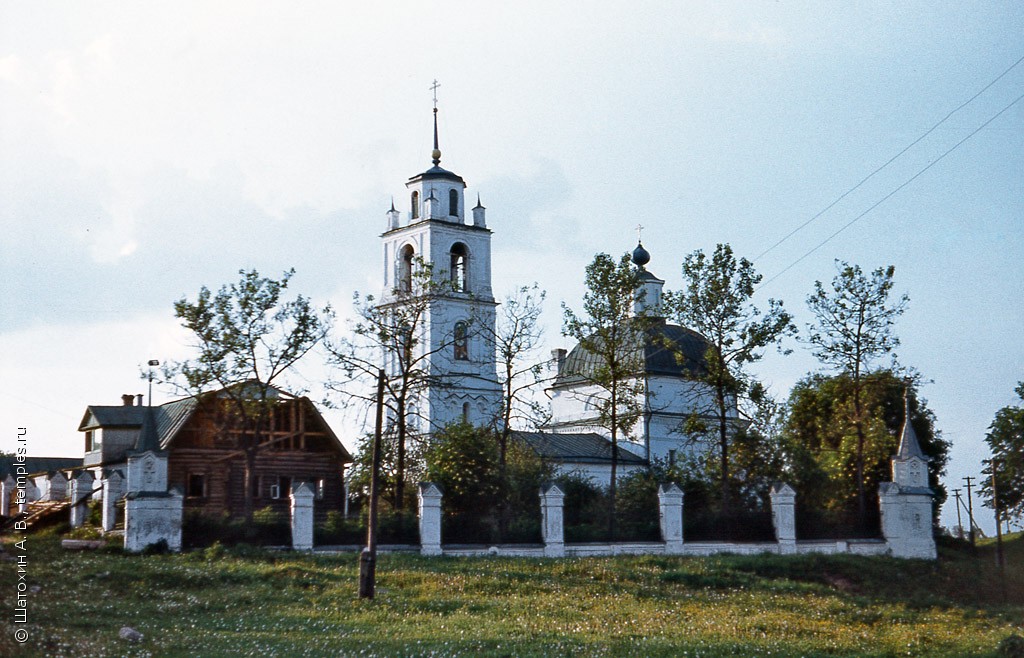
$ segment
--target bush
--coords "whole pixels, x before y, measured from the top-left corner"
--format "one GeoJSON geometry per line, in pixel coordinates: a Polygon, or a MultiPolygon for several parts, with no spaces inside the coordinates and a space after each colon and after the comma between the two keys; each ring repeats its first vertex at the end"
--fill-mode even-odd
{"type": "Polygon", "coordinates": [[[448,426],[435,437],[426,453],[427,479],[441,486],[444,493],[442,537],[446,543],[483,543],[526,542],[535,543],[540,541],[540,508],[538,496],[541,484],[551,472],[531,450],[513,441],[507,446],[504,470],[501,465],[499,450],[499,436],[487,429],[459,423],[448,426]]]}
{"type": "Polygon", "coordinates": [[[872,506],[867,509],[866,525],[862,527],[858,514],[854,509],[842,510],[828,510],[801,504],[798,495],[795,515],[797,539],[881,538],[880,512],[877,506],[872,506]]]}
{"type": "Polygon", "coordinates": [[[319,545],[328,544],[364,544],[366,540],[366,524],[360,519],[345,519],[339,512],[331,510],[327,513],[325,522],[314,527],[314,543],[319,545]]]}
{"type": "Polygon", "coordinates": [[[291,545],[291,531],[290,524],[283,514],[268,507],[254,511],[252,523],[246,523],[244,519],[231,519],[226,514],[219,517],[211,517],[198,512],[187,512],[183,520],[183,547],[188,548],[205,548],[217,542],[225,546],[232,546],[242,543],[246,543],[265,546],[270,545],[291,545]]]}
{"type": "Polygon", "coordinates": [[[1024,658],[1024,637],[1014,634],[1003,639],[1000,643],[998,649],[998,655],[1010,658],[1024,658]]]}

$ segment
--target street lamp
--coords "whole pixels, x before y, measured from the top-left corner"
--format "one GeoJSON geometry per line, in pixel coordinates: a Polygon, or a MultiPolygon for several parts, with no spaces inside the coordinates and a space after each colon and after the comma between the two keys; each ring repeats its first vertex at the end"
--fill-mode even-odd
{"type": "Polygon", "coordinates": [[[149,386],[149,406],[152,407],[152,392],[153,370],[152,368],[160,365],[159,361],[155,359],[148,360],[148,365],[150,368],[148,376],[149,386]]]}

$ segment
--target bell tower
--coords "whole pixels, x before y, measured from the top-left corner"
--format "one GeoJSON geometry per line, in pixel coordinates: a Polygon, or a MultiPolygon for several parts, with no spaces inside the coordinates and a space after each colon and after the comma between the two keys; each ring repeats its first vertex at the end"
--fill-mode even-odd
{"type": "MultiPolygon", "coordinates": [[[[434,90],[432,167],[411,177],[406,184],[407,211],[396,210],[394,201],[386,215],[386,227],[382,235],[384,292],[381,305],[420,305],[424,310],[421,326],[413,329],[421,369],[429,374],[414,403],[421,433],[433,433],[450,423],[465,420],[477,426],[493,423],[500,408],[501,389],[497,381],[493,340],[496,303],[491,289],[491,231],[487,228],[485,210],[478,198],[470,213],[465,202],[466,183],[461,176],[440,166],[441,158],[438,135],[437,81],[434,90]]],[[[397,376],[393,358],[389,358],[389,376],[397,376]]]]}

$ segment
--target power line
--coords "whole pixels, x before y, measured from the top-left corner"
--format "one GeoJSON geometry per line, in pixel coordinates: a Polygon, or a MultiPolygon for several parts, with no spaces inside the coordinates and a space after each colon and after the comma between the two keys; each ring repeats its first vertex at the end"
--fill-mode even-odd
{"type": "Polygon", "coordinates": [[[874,170],[812,217],[756,256],[753,260],[757,261],[824,214],[857,189],[929,135],[953,115],[984,93],[1012,70],[1024,61],[1024,55],[1015,62],[987,85],[947,114],[930,128],[879,167],[874,170]]]}
{"type": "Polygon", "coordinates": [[[911,177],[833,233],[824,240],[801,256],[779,272],[760,285],[756,290],[759,290],[775,280],[823,246],[915,180],[959,147],[1024,98],[1024,94],[1022,94],[982,124],[911,177]]]}

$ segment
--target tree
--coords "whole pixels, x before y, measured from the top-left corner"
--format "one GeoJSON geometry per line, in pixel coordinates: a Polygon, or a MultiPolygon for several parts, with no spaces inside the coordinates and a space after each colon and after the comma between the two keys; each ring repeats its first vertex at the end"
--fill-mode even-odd
{"type": "Polygon", "coordinates": [[[295,272],[291,268],[278,280],[263,277],[255,270],[240,270],[240,282],[222,286],[215,295],[203,285],[195,302],[182,298],[174,304],[175,315],[197,340],[193,346],[198,353],[193,359],[165,364],[162,379],[197,397],[217,387],[219,396],[227,401],[228,411],[222,422],[240,431],[239,448],[244,456],[244,514],[251,521],[253,509],[252,498],[256,455],[265,444],[265,434],[272,412],[279,402],[274,383],[324,339],[331,324],[332,314],[329,306],[317,311],[308,299],[300,295],[287,302],[281,298],[295,272]]]}
{"type": "Polygon", "coordinates": [[[504,499],[509,499],[520,521],[530,520],[539,531],[539,509],[537,495],[543,481],[551,476],[551,469],[544,466],[539,457],[523,444],[515,442],[509,444],[504,466],[499,463],[498,446],[493,428],[471,426],[464,421],[447,426],[434,436],[425,454],[426,477],[444,490],[444,513],[451,531],[446,536],[454,536],[456,541],[506,541],[509,531],[500,527],[500,515],[504,499]]]}
{"type": "Polygon", "coordinates": [[[354,294],[355,317],[350,324],[350,335],[328,343],[329,363],[342,371],[341,379],[329,382],[327,386],[348,401],[364,402],[367,409],[375,402],[373,384],[381,367],[387,374],[385,385],[385,403],[389,418],[388,432],[395,434],[393,504],[396,510],[402,510],[405,506],[408,448],[409,438],[417,438],[417,401],[429,387],[444,387],[444,380],[430,371],[431,356],[451,346],[456,338],[453,334],[440,342],[432,349],[428,349],[429,315],[432,300],[437,296],[451,290],[451,282],[435,278],[432,264],[417,257],[412,264],[410,276],[384,300],[379,300],[373,295],[354,294]]]}
{"type": "Polygon", "coordinates": [[[787,468],[783,438],[783,425],[786,412],[785,406],[777,402],[760,382],[753,382],[739,411],[745,421],[736,430],[730,447],[732,468],[738,474],[739,498],[752,502],[754,507],[765,509],[769,503],[769,494],[772,483],[787,479],[787,468]]]}
{"type": "MultiPolygon", "coordinates": [[[[536,352],[540,345],[543,333],[539,321],[546,293],[535,283],[531,286],[524,286],[507,295],[499,307],[494,329],[482,322],[477,326],[487,345],[496,353],[498,381],[503,392],[500,416],[496,421],[496,434],[498,445],[499,481],[503,487],[508,480],[506,473],[508,448],[514,422],[540,426],[546,415],[546,409],[529,395],[543,381],[544,363],[536,360],[536,352]]],[[[507,492],[499,492],[499,530],[502,535],[507,529],[508,519],[507,492]]]]}
{"type": "Polygon", "coordinates": [[[617,263],[607,254],[599,253],[587,267],[585,280],[587,289],[583,302],[584,317],[578,316],[563,303],[564,324],[563,334],[576,340],[592,362],[591,367],[574,374],[593,387],[595,393],[589,402],[596,408],[599,424],[610,432],[612,447],[611,474],[609,488],[609,535],[615,538],[615,504],[619,434],[629,434],[644,409],[638,397],[643,393],[644,352],[643,346],[650,321],[645,312],[635,313],[634,307],[641,281],[638,270],[632,266],[629,254],[624,254],[617,263]]]}
{"type": "Polygon", "coordinates": [[[879,268],[866,276],[858,266],[836,261],[838,272],[832,281],[831,291],[827,291],[820,281],[815,281],[815,292],[807,298],[807,304],[815,316],[815,322],[808,326],[808,340],[816,357],[824,364],[850,377],[853,388],[850,418],[856,433],[855,471],[858,511],[862,523],[866,522],[867,496],[865,481],[867,424],[863,400],[863,379],[878,358],[891,352],[900,344],[893,328],[896,320],[904,311],[909,300],[905,294],[891,302],[889,298],[893,287],[894,266],[879,268]]]}
{"type": "MultiPolygon", "coordinates": [[[[994,469],[998,498],[1000,519],[1024,514],[1024,406],[1005,406],[997,412],[986,436],[986,440],[993,456],[984,472],[989,476],[982,483],[982,492],[988,499],[987,506],[995,508],[991,478],[994,469]]],[[[1019,382],[1015,392],[1024,401],[1024,382],[1019,382]]]]}
{"type": "Polygon", "coordinates": [[[718,453],[718,475],[721,487],[723,511],[729,511],[733,473],[730,462],[730,443],[738,427],[734,411],[738,399],[749,392],[753,383],[743,368],[763,357],[763,348],[780,342],[783,337],[796,333],[790,317],[779,300],[769,299],[764,314],[750,301],[761,278],[747,258],[737,260],[728,244],[718,244],[710,260],[700,249],[685,257],[682,267],[686,287],[683,291],[666,293],[663,305],[668,315],[678,324],[689,327],[703,335],[710,342],[705,357],[707,369],[703,375],[696,375],[697,379],[708,385],[712,393],[711,408],[694,415],[687,425],[688,432],[714,436],[718,453]],[[703,420],[707,417],[712,418],[713,427],[703,420]]]}
{"type": "MultiPolygon", "coordinates": [[[[874,494],[881,482],[891,480],[891,457],[896,453],[904,420],[904,396],[906,381],[890,369],[874,371],[862,377],[859,395],[863,413],[863,421],[860,436],[850,418],[856,388],[849,372],[835,375],[812,374],[800,381],[791,392],[783,440],[789,478],[806,505],[834,513],[843,519],[851,515],[862,524],[858,495],[862,485],[874,494]]],[[[910,391],[910,420],[923,452],[929,459],[929,485],[936,493],[936,511],[946,496],[941,481],[948,459],[949,444],[935,427],[935,417],[913,386],[910,391]]]]}

